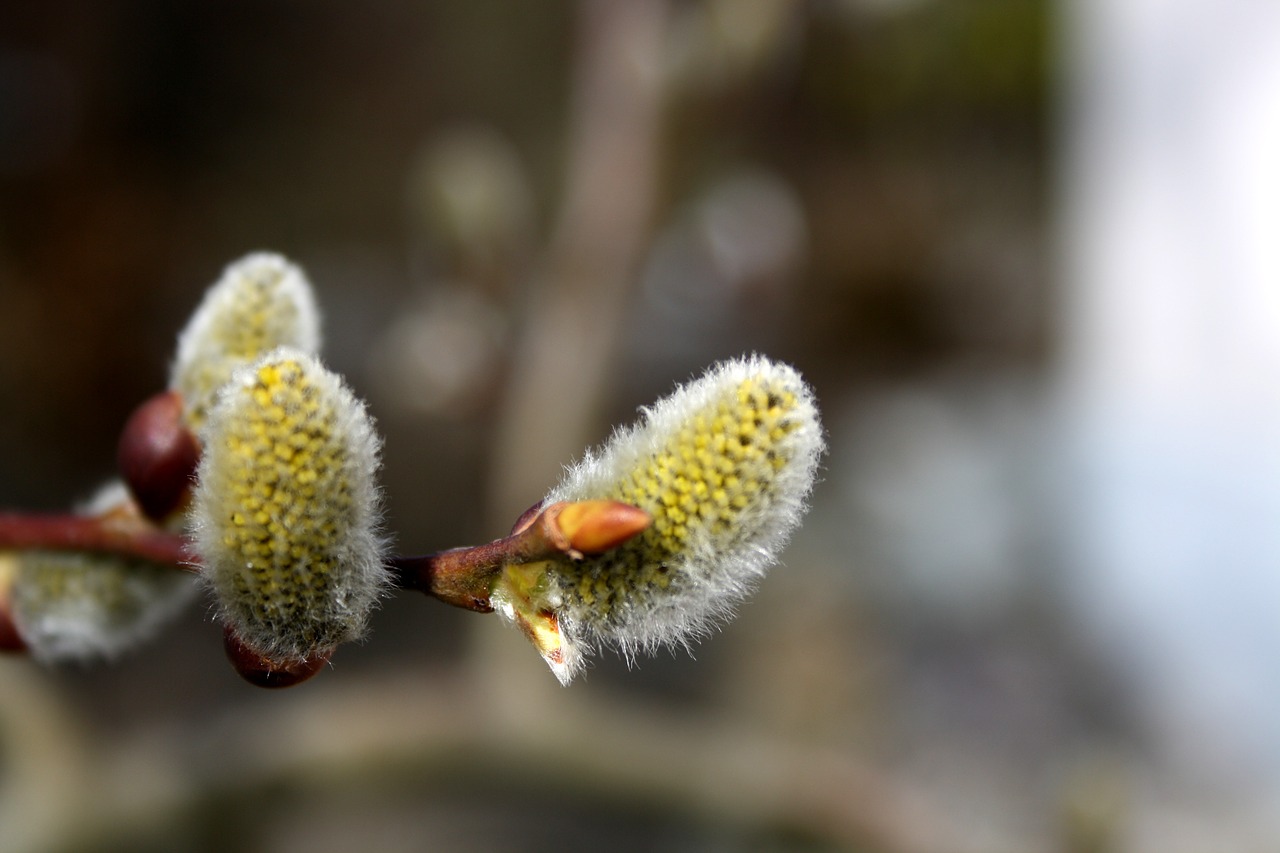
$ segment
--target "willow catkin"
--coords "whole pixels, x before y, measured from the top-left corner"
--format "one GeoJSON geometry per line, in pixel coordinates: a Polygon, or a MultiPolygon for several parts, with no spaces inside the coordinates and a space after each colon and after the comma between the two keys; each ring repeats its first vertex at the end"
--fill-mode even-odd
{"type": "Polygon", "coordinates": [[[614,645],[629,657],[662,645],[684,645],[730,615],[775,560],[805,510],[824,441],[812,390],[794,369],[758,356],[721,363],[648,409],[636,425],[617,431],[601,449],[585,456],[547,496],[545,502],[613,499],[637,506],[653,515],[653,524],[637,537],[603,554],[579,559],[563,556],[533,564],[507,566],[494,589],[493,600],[499,611],[522,627],[561,681],[567,684],[581,668],[584,656],[600,645],[614,645]]]}
{"type": "Polygon", "coordinates": [[[190,517],[197,551],[223,620],[243,643],[269,658],[302,659],[363,635],[369,613],[388,584],[379,532],[381,496],[376,482],[380,442],[365,408],[339,378],[306,353],[281,347],[233,375],[210,412],[190,517]]]}
{"type": "Polygon", "coordinates": [[[320,345],[320,319],[310,282],[300,268],[276,253],[252,253],[229,265],[207,292],[179,337],[178,352],[171,370],[170,387],[183,395],[186,420],[193,430],[201,430],[220,389],[231,379],[233,372],[279,346],[289,346],[307,353],[317,353],[320,345]]]}

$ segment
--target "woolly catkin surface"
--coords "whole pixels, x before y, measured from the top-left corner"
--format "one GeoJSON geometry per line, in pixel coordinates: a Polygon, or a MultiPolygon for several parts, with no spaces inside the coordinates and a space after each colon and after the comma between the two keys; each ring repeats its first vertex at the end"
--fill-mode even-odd
{"type": "Polygon", "coordinates": [[[27,551],[15,557],[12,596],[13,616],[23,638],[36,658],[45,661],[111,659],[151,637],[157,628],[172,617],[193,597],[193,577],[170,566],[162,566],[105,555],[58,552],[27,551]]]}
{"type": "Polygon", "coordinates": [[[198,549],[224,616],[247,644],[265,654],[298,659],[361,635],[368,615],[385,584],[377,532],[378,494],[375,482],[378,442],[363,408],[339,379],[304,354],[282,349],[237,374],[211,413],[193,510],[198,549]]]}
{"type": "Polygon", "coordinates": [[[234,371],[279,346],[291,346],[306,352],[315,352],[319,345],[319,319],[310,285],[301,270],[278,255],[258,252],[230,265],[210,289],[180,336],[178,355],[172,371],[171,387],[183,393],[185,417],[194,430],[202,428],[221,388],[230,380],[234,371]]]}
{"type": "Polygon", "coordinates": [[[615,434],[598,454],[587,457],[548,497],[548,501],[612,498],[638,506],[654,515],[653,526],[636,538],[607,554],[577,562],[560,561],[549,568],[547,598],[558,605],[561,624],[570,638],[613,643],[627,653],[664,643],[682,643],[729,613],[774,560],[803,511],[823,442],[811,391],[793,369],[758,358],[727,362],[648,409],[641,423],[615,434]]]}

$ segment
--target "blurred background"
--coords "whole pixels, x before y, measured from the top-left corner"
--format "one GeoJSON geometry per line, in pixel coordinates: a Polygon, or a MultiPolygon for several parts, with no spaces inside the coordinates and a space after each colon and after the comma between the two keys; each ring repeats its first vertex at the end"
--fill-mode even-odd
{"type": "Polygon", "coordinates": [[[694,651],[624,663],[606,652],[579,683],[562,690],[516,630],[407,594],[386,602],[365,645],[341,648],[327,674],[276,694],[246,686],[223,660],[218,629],[198,606],[141,653],[110,666],[45,670],[24,659],[0,659],[0,851],[24,851],[957,851],[1267,851],[1280,839],[1280,55],[1280,6],[1247,0],[595,0],[390,2],[54,3],[0,6],[0,507],[61,510],[111,477],[117,431],[134,405],[164,385],[177,331],[224,265],[254,249],[280,250],[309,271],[326,313],[326,358],[367,399],[384,435],[389,524],[403,553],[496,539],[583,449],[716,359],[757,351],[795,364],[816,387],[831,446],[807,522],[740,617],[694,651]]]}

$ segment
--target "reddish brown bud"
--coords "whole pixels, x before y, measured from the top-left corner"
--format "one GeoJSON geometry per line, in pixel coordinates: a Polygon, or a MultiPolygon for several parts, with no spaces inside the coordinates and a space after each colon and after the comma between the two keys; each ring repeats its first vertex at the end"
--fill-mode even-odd
{"type": "Polygon", "coordinates": [[[143,512],[151,519],[161,521],[186,504],[200,454],[199,443],[182,417],[183,405],[181,395],[172,390],[153,396],[135,410],[123,429],[118,447],[117,461],[121,474],[143,512]]]}
{"type": "Polygon", "coordinates": [[[243,643],[229,627],[224,626],[224,645],[228,659],[239,674],[250,683],[263,688],[281,688],[293,686],[311,678],[329,661],[334,649],[314,653],[306,659],[279,661],[269,659],[243,643]]]}
{"type": "Polygon", "coordinates": [[[0,652],[8,652],[21,653],[27,651],[27,646],[13,620],[7,598],[0,597],[0,652]]]}
{"type": "Polygon", "coordinates": [[[570,549],[585,554],[599,554],[621,545],[649,527],[653,519],[649,513],[634,506],[616,501],[606,500],[591,500],[563,504],[547,508],[551,523],[566,540],[570,549]]]}
{"type": "Polygon", "coordinates": [[[16,576],[16,561],[10,554],[0,554],[0,652],[26,652],[27,646],[16,626],[12,613],[12,591],[16,576]]]}

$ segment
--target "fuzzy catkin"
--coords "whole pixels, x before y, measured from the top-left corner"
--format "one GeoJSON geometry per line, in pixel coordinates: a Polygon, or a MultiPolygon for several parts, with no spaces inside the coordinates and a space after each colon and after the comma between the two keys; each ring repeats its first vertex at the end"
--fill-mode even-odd
{"type": "Polygon", "coordinates": [[[364,407],[338,377],[306,353],[282,347],[236,373],[210,413],[190,518],[204,576],[215,595],[221,615],[245,644],[272,659],[302,659],[363,635],[368,615],[388,583],[379,532],[380,496],[376,481],[380,443],[364,407]]]}
{"type": "Polygon", "coordinates": [[[150,638],[191,600],[195,587],[193,576],[176,568],[102,554],[78,552],[49,552],[33,550],[12,554],[10,604],[14,624],[33,657],[44,663],[79,662],[115,658],[150,638]]]}
{"type": "Polygon", "coordinates": [[[662,645],[684,645],[730,614],[774,561],[803,514],[824,442],[812,391],[794,369],[758,356],[721,363],[647,410],[636,425],[617,431],[599,451],[586,455],[546,497],[545,502],[614,499],[637,506],[654,516],[650,528],[617,548],[585,559],[553,558],[531,573],[528,567],[513,568],[494,590],[498,609],[518,621],[521,608],[554,616],[561,646],[545,658],[564,684],[581,668],[583,656],[599,645],[615,645],[627,656],[662,645]]]}
{"type": "MultiPolygon", "coordinates": [[[[0,555],[0,584],[6,585],[12,618],[18,631],[34,658],[45,663],[83,662],[113,660],[146,641],[175,616],[195,597],[197,586],[193,575],[177,568],[114,555],[84,552],[26,550],[0,555]]],[[[127,510],[130,504],[127,487],[114,480],[103,486],[75,512],[89,517],[127,510]]]]}
{"type": "Polygon", "coordinates": [[[286,345],[308,353],[317,353],[320,345],[320,318],[310,283],[301,269],[278,254],[259,251],[230,264],[206,294],[179,337],[178,352],[171,371],[170,387],[183,394],[185,419],[192,428],[198,431],[203,425],[220,389],[230,380],[234,371],[277,347],[286,345]]]}

